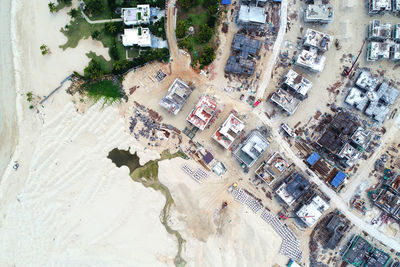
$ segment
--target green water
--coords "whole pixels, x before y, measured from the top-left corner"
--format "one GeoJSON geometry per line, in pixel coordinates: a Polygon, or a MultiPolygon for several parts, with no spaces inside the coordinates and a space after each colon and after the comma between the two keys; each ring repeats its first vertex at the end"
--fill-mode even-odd
{"type": "Polygon", "coordinates": [[[131,177],[134,181],[139,182],[146,187],[150,187],[157,191],[160,191],[166,198],[165,204],[160,214],[160,220],[168,233],[173,235],[176,237],[178,245],[178,251],[174,259],[175,266],[186,266],[186,261],[181,257],[182,247],[185,241],[179,232],[173,229],[168,225],[168,221],[170,208],[174,201],[170,193],[169,189],[158,180],[158,161],[169,159],[176,157],[181,157],[186,158],[186,155],[180,152],[173,154],[171,154],[165,151],[161,154],[161,158],[158,160],[150,161],[143,166],[140,166],[139,162],[139,158],[136,153],[132,154],[127,150],[120,150],[116,148],[111,151],[108,156],[117,167],[126,166],[129,168],[131,177]]]}

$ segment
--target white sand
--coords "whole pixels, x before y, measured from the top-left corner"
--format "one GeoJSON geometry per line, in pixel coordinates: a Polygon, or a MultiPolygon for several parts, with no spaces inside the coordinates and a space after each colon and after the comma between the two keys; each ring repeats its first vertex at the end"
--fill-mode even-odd
{"type": "Polygon", "coordinates": [[[66,76],[73,70],[81,71],[89,60],[84,54],[91,50],[106,56],[106,50],[96,42],[89,40],[81,41],[77,48],[62,51],[57,47],[67,40],[58,30],[69,20],[65,10],[53,15],[48,12],[47,2],[25,1],[21,10],[18,1],[13,1],[13,10],[15,17],[14,31],[15,65],[18,71],[16,76],[18,124],[20,136],[13,160],[20,161],[20,168],[16,172],[9,165],[0,184],[0,265],[35,266],[57,265],[80,266],[86,265],[107,266],[118,266],[136,263],[140,266],[156,266],[171,262],[176,252],[176,240],[165,231],[158,218],[165,201],[161,194],[131,181],[127,168],[118,169],[106,156],[111,149],[118,147],[125,149],[129,147],[137,149],[142,161],[159,158],[158,154],[144,149],[125,133],[125,124],[119,117],[118,109],[113,107],[102,110],[96,105],[83,116],[76,113],[69,96],[62,89],[40,109],[40,114],[30,110],[23,94],[30,91],[38,95],[47,95],[66,76]],[[43,42],[50,47],[52,55],[41,56],[39,48],[43,42]]]}
{"type": "Polygon", "coordinates": [[[2,6],[0,10],[0,25],[1,29],[0,42],[0,90],[0,178],[2,175],[11,158],[14,151],[17,139],[17,123],[15,107],[15,99],[16,95],[15,92],[14,77],[13,73],[14,69],[11,44],[11,24],[10,26],[11,18],[11,0],[2,1],[2,6]]]}
{"type": "Polygon", "coordinates": [[[282,240],[272,227],[246,207],[234,201],[227,191],[223,181],[218,177],[212,174],[206,183],[199,184],[181,170],[180,166],[185,163],[195,167],[195,162],[187,162],[180,158],[159,162],[159,180],[170,189],[178,213],[173,216],[180,219],[171,219],[173,227],[178,230],[187,241],[184,246],[184,252],[183,256],[188,262],[189,266],[257,266],[261,264],[265,266],[271,266],[276,263],[282,266],[286,263],[286,258],[278,255],[282,240]],[[228,206],[221,217],[215,211],[220,208],[223,201],[228,201],[228,206]],[[221,225],[221,231],[216,231],[217,225],[221,225]]]}
{"type": "MultiPolygon", "coordinates": [[[[13,1],[13,32],[16,74],[18,127],[20,135],[13,159],[21,163],[17,172],[9,165],[0,184],[0,266],[14,265],[19,266],[159,266],[172,265],[177,250],[175,237],[168,234],[160,222],[159,216],[165,200],[161,194],[132,181],[126,167],[118,169],[107,157],[108,152],[116,147],[123,149],[131,148],[131,152],[137,151],[143,165],[146,161],[159,158],[158,154],[144,148],[126,133],[126,126],[121,118],[117,107],[102,109],[97,104],[82,115],[78,114],[63,88],[40,108],[39,114],[29,109],[24,94],[29,91],[41,96],[46,95],[74,70],[81,71],[89,60],[84,54],[91,50],[107,57],[107,51],[97,42],[90,40],[81,41],[77,48],[62,51],[57,47],[67,40],[59,31],[69,20],[65,9],[54,15],[48,11],[47,2],[37,1],[24,1],[22,10],[19,4],[23,1],[13,1]],[[52,55],[42,56],[38,47],[44,43],[50,47],[52,55]]],[[[223,199],[229,199],[225,183],[215,176],[201,188],[180,170],[181,158],[160,163],[160,179],[170,188],[176,204],[171,221],[172,226],[180,231],[187,242],[184,247],[183,256],[190,266],[245,266],[283,264],[278,255],[281,239],[263,220],[235,202],[230,203],[226,214],[221,220],[223,227],[217,232],[213,219],[214,210],[221,205],[223,199]]]]}

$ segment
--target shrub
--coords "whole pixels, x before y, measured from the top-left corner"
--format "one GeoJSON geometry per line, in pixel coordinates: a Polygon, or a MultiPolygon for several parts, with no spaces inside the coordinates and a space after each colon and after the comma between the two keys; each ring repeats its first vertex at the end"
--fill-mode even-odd
{"type": "Polygon", "coordinates": [[[178,20],[176,28],[176,36],[177,38],[181,38],[185,37],[187,29],[187,23],[183,20],[178,20]]]}

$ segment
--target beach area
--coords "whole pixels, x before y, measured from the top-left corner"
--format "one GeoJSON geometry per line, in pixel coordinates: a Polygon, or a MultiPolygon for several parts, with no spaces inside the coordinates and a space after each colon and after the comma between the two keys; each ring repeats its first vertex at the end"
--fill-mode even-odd
{"type": "Polygon", "coordinates": [[[14,78],[14,72],[13,53],[11,45],[11,1],[7,0],[2,2],[2,7],[0,11],[1,17],[1,32],[0,43],[1,47],[0,52],[0,78],[1,82],[0,95],[0,177],[1,177],[13,154],[18,137],[16,109],[15,107],[16,99],[16,90],[14,78]]]}
{"type": "MultiPolygon", "coordinates": [[[[53,14],[49,12],[47,2],[37,1],[7,0],[12,11],[1,19],[9,19],[14,71],[8,68],[9,81],[7,87],[13,88],[3,98],[3,89],[0,96],[2,116],[10,125],[5,126],[8,141],[2,140],[1,157],[4,170],[0,183],[0,266],[174,266],[178,248],[176,237],[168,232],[160,217],[166,200],[163,194],[132,180],[127,166],[118,167],[108,158],[109,152],[116,148],[134,153],[140,158],[140,166],[160,158],[160,150],[150,149],[133,137],[129,132],[128,117],[132,115],[133,99],[128,102],[110,106],[88,103],[83,113],[76,105],[77,98],[66,93],[68,81],[43,104],[31,110],[25,96],[29,92],[41,98],[47,95],[74,71],[82,72],[90,60],[85,54],[92,51],[109,59],[108,52],[100,42],[90,39],[80,40],[76,48],[63,50],[58,47],[68,40],[59,30],[69,22],[68,7],[53,14]],[[51,54],[43,56],[39,48],[43,43],[49,47],[51,54]],[[14,160],[19,162],[18,170],[13,169],[14,160]],[[3,141],[8,145],[3,148],[3,141]]],[[[261,263],[265,266],[282,266],[288,258],[278,253],[283,240],[272,227],[246,207],[234,201],[226,189],[236,173],[230,173],[230,179],[224,179],[212,173],[208,182],[201,187],[182,170],[183,158],[158,161],[158,180],[167,187],[174,201],[167,216],[169,226],[179,232],[184,240],[181,255],[187,266],[253,266],[261,263]],[[230,199],[230,207],[224,222],[223,230],[218,230],[213,216],[225,199],[230,199]]],[[[134,96],[142,103],[148,102],[148,92],[142,87],[134,96]]],[[[163,88],[159,87],[150,102],[159,101],[163,88]]],[[[191,164],[198,164],[193,160],[185,160],[191,164]]],[[[130,84],[129,76],[124,83],[130,84]]],[[[131,79],[135,80],[132,71],[131,79]]]]}

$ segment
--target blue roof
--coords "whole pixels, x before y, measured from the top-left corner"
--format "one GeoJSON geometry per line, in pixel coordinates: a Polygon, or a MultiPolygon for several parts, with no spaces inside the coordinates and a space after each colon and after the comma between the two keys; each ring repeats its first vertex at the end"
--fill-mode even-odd
{"type": "Polygon", "coordinates": [[[346,174],[341,171],[339,171],[336,175],[331,182],[331,186],[332,185],[336,188],[337,188],[342,184],[344,180],[347,176],[346,174]]]}
{"type": "Polygon", "coordinates": [[[281,0],[272,0],[275,2],[279,2],[280,4],[281,0]]]}
{"type": "Polygon", "coordinates": [[[314,165],[320,158],[319,154],[318,154],[315,152],[313,152],[307,159],[306,161],[311,165],[314,165]]]}
{"type": "Polygon", "coordinates": [[[222,0],[221,4],[222,3],[224,5],[230,5],[231,4],[231,0],[222,0]]]}

